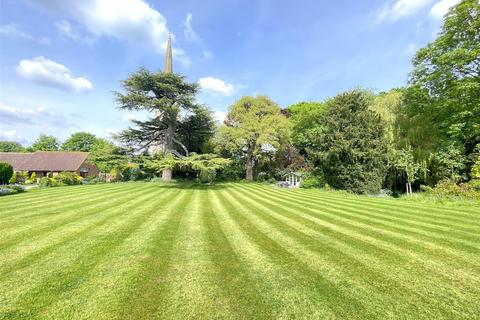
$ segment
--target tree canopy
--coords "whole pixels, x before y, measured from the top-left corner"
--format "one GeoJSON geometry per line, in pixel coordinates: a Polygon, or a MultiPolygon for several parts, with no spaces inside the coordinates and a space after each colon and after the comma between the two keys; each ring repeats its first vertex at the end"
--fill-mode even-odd
{"type": "Polygon", "coordinates": [[[92,148],[99,139],[93,134],[86,132],[76,132],[71,135],[62,145],[62,150],[69,151],[75,151],[90,152],[92,148]]]}
{"type": "Polygon", "coordinates": [[[368,108],[372,104],[371,93],[360,90],[354,90],[340,94],[327,102],[327,110],[321,120],[324,127],[317,135],[308,151],[309,155],[318,161],[324,172],[327,182],[334,188],[349,190],[358,193],[378,193],[382,185],[387,161],[387,142],[385,136],[385,126],[379,115],[368,108]]]}
{"type": "Polygon", "coordinates": [[[414,67],[410,80],[411,86],[407,89],[406,104],[407,115],[412,118],[419,118],[421,125],[433,128],[434,132],[438,134],[440,139],[455,139],[464,145],[466,154],[471,153],[480,141],[480,90],[480,3],[476,0],[464,0],[452,7],[446,16],[439,36],[431,43],[417,52],[413,61],[414,67]]]}
{"type": "Polygon", "coordinates": [[[40,135],[34,143],[29,147],[29,151],[58,151],[60,144],[59,140],[54,136],[50,135],[40,134],[40,135]]]}
{"type": "Polygon", "coordinates": [[[27,151],[25,149],[20,143],[12,141],[0,141],[0,152],[23,152],[27,151]]]}
{"type": "Polygon", "coordinates": [[[290,137],[290,124],[287,119],[281,112],[279,106],[267,97],[263,96],[252,97],[246,96],[234,103],[229,109],[224,125],[220,130],[217,144],[219,149],[228,151],[232,156],[244,159],[247,180],[253,180],[255,165],[261,161],[267,161],[272,159],[278,151],[284,148],[288,145],[290,137]]]}
{"type": "MultiPolygon", "coordinates": [[[[131,120],[135,127],[129,127],[115,137],[119,140],[138,150],[149,150],[153,152],[160,152],[166,155],[171,153],[180,154],[175,150],[175,145],[180,145],[182,149],[188,156],[188,151],[184,144],[177,139],[176,134],[179,125],[181,112],[192,112],[199,108],[195,101],[195,96],[198,90],[198,83],[188,83],[182,75],[160,72],[151,72],[144,68],[142,68],[122,82],[125,93],[116,93],[119,108],[123,110],[141,110],[150,112],[154,115],[146,120],[131,120]]],[[[172,175],[171,170],[167,169],[162,174],[163,180],[170,180],[172,175]]]]}

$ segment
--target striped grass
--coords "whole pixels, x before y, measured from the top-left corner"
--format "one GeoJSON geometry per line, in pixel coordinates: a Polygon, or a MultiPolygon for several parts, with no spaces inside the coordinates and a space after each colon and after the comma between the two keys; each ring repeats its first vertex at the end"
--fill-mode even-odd
{"type": "Polygon", "coordinates": [[[418,203],[393,199],[380,199],[316,190],[286,190],[258,184],[229,183],[212,186],[185,184],[124,183],[44,189],[0,198],[0,319],[360,319],[479,319],[480,312],[480,207],[418,203]]]}

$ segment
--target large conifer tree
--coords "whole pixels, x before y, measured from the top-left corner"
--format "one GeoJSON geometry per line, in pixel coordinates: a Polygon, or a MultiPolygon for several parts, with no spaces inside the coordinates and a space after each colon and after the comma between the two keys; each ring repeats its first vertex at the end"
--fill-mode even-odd
{"type": "MultiPolygon", "coordinates": [[[[149,150],[157,153],[161,152],[166,156],[173,153],[179,155],[175,146],[180,146],[188,156],[186,148],[175,136],[178,127],[181,120],[180,115],[181,111],[194,112],[199,107],[195,102],[195,96],[198,90],[198,84],[186,82],[185,77],[177,74],[161,72],[152,72],[142,68],[122,82],[125,93],[117,93],[117,101],[121,110],[142,110],[150,112],[154,115],[145,121],[137,120],[131,120],[135,127],[130,127],[116,136],[119,140],[139,150],[149,150]]],[[[172,176],[172,169],[165,169],[162,173],[163,180],[170,180],[172,176]]]]}
{"type": "Polygon", "coordinates": [[[387,144],[385,136],[385,127],[379,116],[368,108],[371,102],[371,95],[361,90],[355,90],[343,93],[327,102],[327,112],[322,115],[323,129],[317,136],[309,150],[310,155],[314,157],[323,169],[327,182],[334,188],[350,190],[356,193],[376,193],[380,191],[385,173],[385,167],[387,160],[387,144]]]}

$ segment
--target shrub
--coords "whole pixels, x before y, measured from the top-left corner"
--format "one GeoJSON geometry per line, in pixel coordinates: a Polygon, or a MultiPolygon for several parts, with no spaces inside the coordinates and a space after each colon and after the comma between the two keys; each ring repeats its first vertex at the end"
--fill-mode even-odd
{"type": "Polygon", "coordinates": [[[14,172],[8,182],[10,184],[16,184],[17,182],[17,174],[14,172]]]}
{"type": "Polygon", "coordinates": [[[25,182],[25,184],[32,184],[37,182],[36,174],[37,173],[33,172],[30,177],[31,178],[28,178],[25,182]]]}
{"type": "Polygon", "coordinates": [[[69,172],[62,172],[52,179],[55,179],[58,183],[66,185],[77,185],[82,183],[82,177],[75,173],[69,172]]]}
{"type": "Polygon", "coordinates": [[[458,184],[451,180],[442,180],[433,188],[425,186],[422,186],[422,190],[429,194],[439,197],[456,197],[465,198],[480,199],[480,183],[474,180],[473,180],[468,183],[462,183],[458,184]]]}
{"type": "Polygon", "coordinates": [[[62,184],[54,178],[44,177],[42,177],[39,182],[40,187],[54,187],[61,186],[62,184]]]}
{"type": "Polygon", "coordinates": [[[302,180],[300,187],[303,188],[320,188],[324,187],[325,183],[325,179],[322,173],[318,170],[314,172],[308,172],[303,175],[302,180]]]}
{"type": "Polygon", "coordinates": [[[9,186],[0,187],[0,196],[12,195],[14,194],[21,193],[25,191],[25,189],[23,186],[17,185],[7,185],[9,186]]]}
{"type": "Polygon", "coordinates": [[[12,176],[13,174],[13,166],[6,162],[0,162],[0,184],[7,184],[12,176]]]}
{"type": "Polygon", "coordinates": [[[242,160],[240,159],[234,158],[231,162],[227,163],[222,169],[218,170],[217,176],[217,180],[226,181],[238,181],[244,178],[245,176],[245,166],[242,160]]]}
{"type": "Polygon", "coordinates": [[[19,193],[25,192],[25,187],[22,186],[17,184],[15,184],[7,186],[8,189],[14,190],[18,193],[19,193]]]}
{"type": "Polygon", "coordinates": [[[28,172],[26,171],[22,171],[17,174],[17,183],[18,183],[22,184],[26,182],[26,181],[29,177],[28,176],[28,172]]]}

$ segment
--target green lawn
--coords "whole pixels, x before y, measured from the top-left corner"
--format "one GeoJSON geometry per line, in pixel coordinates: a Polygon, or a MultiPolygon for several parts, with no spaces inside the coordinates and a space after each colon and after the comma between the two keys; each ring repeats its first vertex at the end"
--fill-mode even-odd
{"type": "Polygon", "coordinates": [[[0,319],[145,319],[149,318],[236,319],[289,319],[293,318],[326,319],[469,319],[480,318],[480,208],[472,206],[438,206],[398,200],[359,197],[315,190],[285,190],[257,184],[223,184],[207,187],[191,185],[167,185],[148,183],[127,183],[53,188],[0,198],[0,319]]]}

